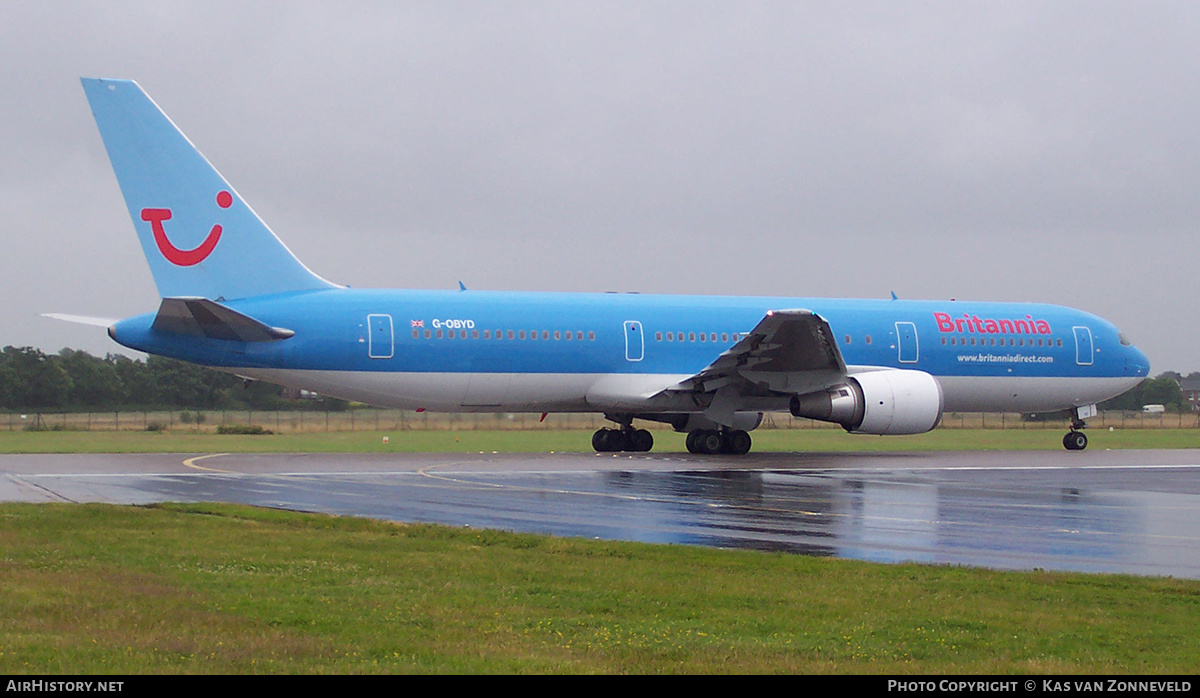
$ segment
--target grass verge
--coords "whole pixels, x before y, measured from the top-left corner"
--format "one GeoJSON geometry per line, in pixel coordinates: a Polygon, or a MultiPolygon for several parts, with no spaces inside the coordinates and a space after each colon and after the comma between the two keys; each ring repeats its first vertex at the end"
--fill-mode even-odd
{"type": "Polygon", "coordinates": [[[142,507],[7,504],[0,511],[0,673],[75,674],[131,673],[617,672],[958,673],[1191,673],[1200,663],[1200,645],[1192,641],[1200,615],[1200,581],[1038,572],[1027,573],[912,565],[884,565],[782,554],[570,539],[301,514],[229,505],[185,504],[142,507]]]}
{"type": "MultiPolygon", "coordinates": [[[[0,431],[0,453],[123,453],[148,452],[197,453],[224,452],[426,452],[449,453],[480,452],[591,452],[591,432],[576,430],[468,430],[460,431],[395,431],[307,433],[260,435],[227,435],[181,431],[135,432],[50,432],[0,431]]],[[[922,435],[891,437],[848,434],[838,429],[760,430],[753,433],[754,452],[1017,450],[1060,450],[1063,431],[1046,429],[964,429],[938,429],[922,435]]],[[[1200,429],[1119,429],[1089,431],[1092,449],[1200,448],[1200,429]]],[[[655,431],[655,452],[685,452],[684,435],[666,431],[655,431]]]]}

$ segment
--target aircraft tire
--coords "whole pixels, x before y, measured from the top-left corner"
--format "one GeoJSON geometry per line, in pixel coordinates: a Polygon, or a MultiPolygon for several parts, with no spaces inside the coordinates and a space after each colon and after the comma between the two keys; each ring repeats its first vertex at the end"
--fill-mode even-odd
{"type": "Polygon", "coordinates": [[[697,448],[700,453],[712,455],[721,453],[724,445],[724,440],[720,432],[713,430],[698,430],[698,435],[696,439],[697,448]]]}
{"type": "Polygon", "coordinates": [[[727,433],[725,438],[726,452],[733,455],[745,455],[750,451],[752,444],[752,440],[749,434],[743,430],[734,430],[727,433]]]}
{"type": "Polygon", "coordinates": [[[1068,450],[1082,450],[1086,449],[1088,442],[1087,436],[1083,432],[1077,431],[1071,431],[1066,434],[1063,439],[1063,445],[1068,450]]]}
{"type": "Polygon", "coordinates": [[[701,452],[697,443],[697,438],[701,430],[694,430],[689,432],[688,432],[685,440],[686,448],[689,453],[698,454],[701,452]]]}
{"type": "Polygon", "coordinates": [[[628,440],[628,450],[636,452],[648,452],[652,450],[654,441],[653,436],[649,431],[643,429],[639,429],[634,431],[630,432],[628,440]]]}
{"type": "Polygon", "coordinates": [[[625,450],[624,438],[622,433],[616,430],[604,428],[596,431],[593,436],[592,441],[593,448],[598,452],[614,452],[625,450]]]}

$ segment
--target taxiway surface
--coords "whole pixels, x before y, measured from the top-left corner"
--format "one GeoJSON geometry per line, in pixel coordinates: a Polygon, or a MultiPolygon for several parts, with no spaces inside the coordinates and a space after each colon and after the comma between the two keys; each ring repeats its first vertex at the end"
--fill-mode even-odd
{"type": "Polygon", "coordinates": [[[230,454],[0,455],[0,501],[147,503],[166,501],[225,501],[314,512],[574,536],[784,551],[888,562],[913,561],[1021,569],[1039,568],[1200,578],[1200,450],[1148,450],[1144,451],[758,454],[737,458],[675,454],[230,454]]]}

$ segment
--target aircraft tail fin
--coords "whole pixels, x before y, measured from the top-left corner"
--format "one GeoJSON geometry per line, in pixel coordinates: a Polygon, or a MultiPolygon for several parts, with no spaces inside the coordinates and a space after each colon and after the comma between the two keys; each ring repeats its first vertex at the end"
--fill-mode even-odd
{"type": "Polygon", "coordinates": [[[142,89],[135,81],[85,78],[81,81],[161,297],[201,297],[215,300],[336,287],[304,266],[142,89]]]}

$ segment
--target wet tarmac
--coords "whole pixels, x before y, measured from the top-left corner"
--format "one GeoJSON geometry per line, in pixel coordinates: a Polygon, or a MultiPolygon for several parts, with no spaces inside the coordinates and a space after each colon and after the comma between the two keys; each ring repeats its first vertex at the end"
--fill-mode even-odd
{"type": "Polygon", "coordinates": [[[91,501],[123,503],[170,501],[227,501],[316,512],[574,536],[778,551],[887,562],[912,561],[1018,569],[1037,568],[1200,578],[1200,450],[1151,451],[798,454],[757,454],[740,458],[689,455],[513,454],[438,455],[432,454],[0,455],[0,501],[91,501]]]}

